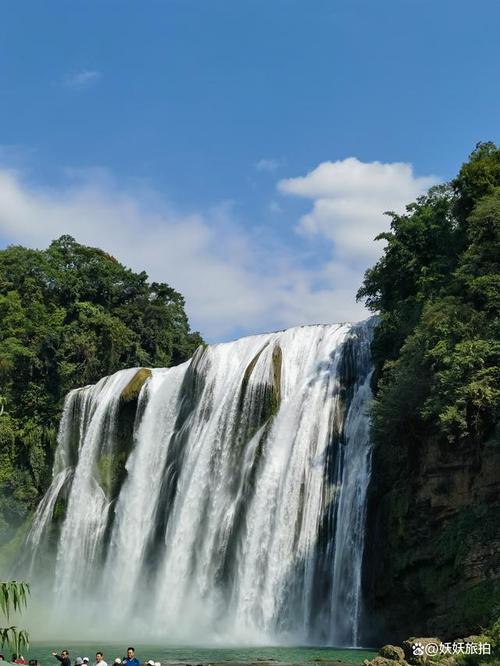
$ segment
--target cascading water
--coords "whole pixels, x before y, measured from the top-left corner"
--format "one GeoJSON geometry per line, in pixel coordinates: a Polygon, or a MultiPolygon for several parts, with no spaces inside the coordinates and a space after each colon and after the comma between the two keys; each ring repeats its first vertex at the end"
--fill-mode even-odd
{"type": "Polygon", "coordinates": [[[52,484],[38,510],[26,546],[35,593],[41,577],[49,581],[55,625],[92,629],[97,614],[101,631],[118,633],[134,627],[138,635],[175,642],[312,643],[354,645],[358,643],[361,608],[361,577],[367,488],[370,474],[369,408],[371,365],[369,349],[374,321],[351,325],[307,326],[198,349],[192,360],[172,369],[122,371],[68,395],[61,424],[52,484]]]}

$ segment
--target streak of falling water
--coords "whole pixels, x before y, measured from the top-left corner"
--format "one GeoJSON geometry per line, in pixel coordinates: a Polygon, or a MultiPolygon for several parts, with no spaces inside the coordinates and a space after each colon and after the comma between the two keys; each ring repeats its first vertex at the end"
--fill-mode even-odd
{"type": "Polygon", "coordinates": [[[116,590],[114,600],[120,608],[126,608],[129,600],[139,594],[135,587],[140,584],[140,577],[147,540],[140,535],[147,535],[153,523],[162,483],[162,477],[169,444],[176,424],[176,412],[181,384],[179,380],[186,371],[186,364],[171,369],[155,372],[148,386],[147,393],[148,397],[143,419],[136,434],[136,445],[127,462],[126,466],[128,473],[116,505],[116,522],[104,571],[103,581],[111,581],[111,586],[116,590]]]}
{"type": "Polygon", "coordinates": [[[41,548],[42,540],[48,529],[54,513],[55,505],[60,495],[62,489],[73,470],[69,467],[56,473],[48,490],[36,510],[32,526],[28,534],[27,539],[31,556],[29,567],[29,574],[31,575],[36,564],[36,558],[41,548]]]}
{"type": "Polygon", "coordinates": [[[167,370],[153,370],[132,407],[124,404],[123,394],[137,370],[122,371],[69,395],[62,419],[52,485],[39,507],[27,545],[34,563],[63,487],[67,496],[66,515],[59,532],[53,585],[59,625],[64,627],[73,598],[81,600],[82,613],[71,606],[71,619],[83,632],[98,611],[102,630],[117,635],[132,633],[189,642],[312,642],[355,646],[359,642],[366,493],[370,475],[369,407],[371,366],[369,347],[374,320],[354,325],[308,326],[199,349],[191,361],[167,370]],[[97,605],[92,598],[96,588],[99,592],[97,605]]]}
{"type": "Polygon", "coordinates": [[[57,604],[64,604],[66,600],[78,598],[85,594],[95,577],[95,564],[104,544],[102,540],[107,524],[109,504],[104,491],[97,481],[95,468],[100,452],[107,451],[111,456],[113,452],[113,438],[116,426],[115,418],[121,392],[137,371],[130,369],[100,380],[97,384],[83,391],[79,428],[78,463],[75,469],[67,506],[67,514],[62,529],[56,558],[55,591],[57,604]]]}

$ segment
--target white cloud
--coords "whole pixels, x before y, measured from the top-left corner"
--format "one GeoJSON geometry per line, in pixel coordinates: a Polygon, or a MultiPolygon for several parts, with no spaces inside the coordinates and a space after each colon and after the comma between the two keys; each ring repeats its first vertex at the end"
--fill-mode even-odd
{"type": "Polygon", "coordinates": [[[344,160],[322,163],[305,176],[282,180],[278,185],[280,192],[313,200],[312,209],[300,219],[296,230],[303,235],[321,237],[331,244],[332,260],[343,267],[356,266],[365,268],[378,258],[382,249],[381,244],[373,242],[374,237],[389,227],[389,219],[382,214],[386,211],[403,212],[406,204],[412,201],[438,181],[435,177],[415,177],[411,164],[401,163],[362,162],[353,157],[344,160]]]}
{"type": "Polygon", "coordinates": [[[259,293],[244,269],[249,259],[236,234],[227,233],[224,207],[209,211],[205,214],[181,215],[172,210],[152,193],[144,191],[130,195],[109,186],[109,178],[87,176],[84,181],[62,190],[41,189],[28,186],[17,173],[4,170],[0,172],[0,235],[8,240],[41,248],[62,234],[72,234],[79,242],[101,247],[135,270],[147,270],[152,279],[166,281],[183,293],[188,301],[188,308],[196,326],[212,337],[225,336],[239,321],[246,323],[261,310],[259,293]]]}
{"type": "Polygon", "coordinates": [[[82,70],[73,74],[67,76],[62,80],[65,86],[74,90],[80,91],[88,88],[95,84],[101,77],[101,72],[94,70],[82,70]]]}
{"type": "Polygon", "coordinates": [[[263,158],[256,163],[255,167],[257,171],[269,172],[271,173],[276,171],[281,165],[281,161],[277,159],[267,159],[263,158]]]}
{"type": "Polygon", "coordinates": [[[176,210],[156,192],[144,188],[125,191],[117,186],[110,173],[100,169],[67,172],[67,185],[55,189],[36,187],[19,172],[0,167],[0,237],[7,242],[42,248],[62,234],[71,234],[81,243],[101,247],[135,270],[146,270],[152,280],[167,282],[183,294],[192,325],[210,340],[228,339],[236,334],[262,332],[300,324],[354,320],[367,316],[363,307],[355,302],[355,293],[361,282],[363,271],[380,250],[371,240],[385,225],[380,212],[412,200],[432,179],[415,179],[408,165],[364,165],[356,160],[339,163],[345,185],[340,187],[338,179],[325,176],[325,164],[304,177],[282,181],[279,186],[281,191],[313,199],[313,210],[299,222],[299,231],[305,235],[300,244],[287,242],[287,237],[274,239],[271,231],[259,227],[256,234],[238,222],[233,202],[227,201],[212,209],[185,214],[176,210]],[[358,180],[359,190],[354,187],[348,176],[350,162],[354,171],[364,171],[365,177],[358,180]],[[326,242],[326,252],[316,255],[312,235],[326,242]],[[385,169],[397,191],[380,174],[385,169]]]}

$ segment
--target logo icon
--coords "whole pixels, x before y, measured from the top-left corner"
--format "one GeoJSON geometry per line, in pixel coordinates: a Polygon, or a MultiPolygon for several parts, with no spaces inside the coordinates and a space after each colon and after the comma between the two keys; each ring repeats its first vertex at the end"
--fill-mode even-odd
{"type": "Polygon", "coordinates": [[[421,642],[417,642],[412,645],[413,655],[416,656],[423,656],[424,654],[424,647],[421,642]]]}

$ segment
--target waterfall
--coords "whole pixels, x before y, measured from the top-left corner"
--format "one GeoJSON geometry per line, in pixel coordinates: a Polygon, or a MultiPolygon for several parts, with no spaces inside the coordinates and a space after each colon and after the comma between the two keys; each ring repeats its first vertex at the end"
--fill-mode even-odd
{"type": "Polygon", "coordinates": [[[38,509],[25,546],[34,593],[40,580],[49,581],[55,627],[91,632],[98,614],[100,630],[115,635],[124,632],[180,643],[302,643],[358,645],[362,607],[361,582],[367,489],[370,475],[369,409],[371,366],[369,350],[374,320],[355,324],[306,326],[199,348],[192,360],[171,369],[125,370],[68,394],[61,422],[52,483],[38,509]]]}

